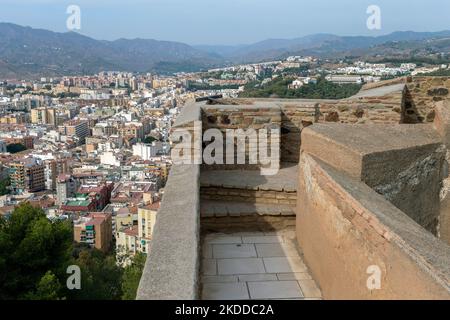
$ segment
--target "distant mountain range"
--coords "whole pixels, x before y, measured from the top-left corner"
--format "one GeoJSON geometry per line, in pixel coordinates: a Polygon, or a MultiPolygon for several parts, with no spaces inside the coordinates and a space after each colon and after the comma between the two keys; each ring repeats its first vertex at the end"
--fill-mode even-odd
{"type": "Polygon", "coordinates": [[[430,49],[450,52],[450,31],[432,32],[395,32],[388,35],[375,37],[363,36],[340,36],[329,34],[318,34],[292,39],[270,39],[248,45],[230,46],[191,46],[184,43],[146,39],[121,39],[113,41],[96,40],[74,32],[61,33],[21,26],[9,23],[0,23],[0,79],[28,78],[43,76],[72,75],[92,74],[104,70],[118,70],[134,72],[151,72],[170,73],[180,71],[194,71],[234,63],[255,62],[283,58],[293,54],[314,55],[333,58],[349,55],[369,55],[373,52],[395,54],[401,53],[408,54],[430,49]]]}
{"type": "Polygon", "coordinates": [[[386,35],[376,37],[364,36],[339,36],[331,34],[318,34],[292,39],[270,39],[248,45],[231,47],[229,46],[196,46],[197,49],[213,54],[221,55],[224,59],[236,62],[259,61],[286,57],[290,55],[306,54],[307,55],[315,55],[324,58],[335,58],[339,56],[350,55],[363,55],[370,54],[370,49],[376,49],[381,50],[385,47],[398,47],[398,43],[402,43],[405,48],[411,48],[434,47],[437,40],[441,44],[440,49],[445,50],[450,49],[450,46],[442,46],[442,40],[450,40],[450,30],[438,32],[415,32],[411,31],[397,32],[386,35]]]}
{"type": "Polygon", "coordinates": [[[142,72],[151,71],[164,71],[157,69],[161,68],[169,71],[179,69],[197,69],[221,63],[221,59],[182,43],[141,39],[108,41],[96,40],[75,32],[60,33],[16,25],[8,23],[0,23],[0,78],[30,77],[36,75],[65,75],[90,74],[104,70],[117,70],[142,72]]]}

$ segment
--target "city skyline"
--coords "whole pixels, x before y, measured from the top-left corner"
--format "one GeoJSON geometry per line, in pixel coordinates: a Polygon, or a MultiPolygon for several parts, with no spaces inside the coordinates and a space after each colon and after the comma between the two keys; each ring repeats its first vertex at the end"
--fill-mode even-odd
{"type": "Polygon", "coordinates": [[[84,0],[73,1],[35,0],[0,0],[3,7],[0,16],[0,21],[13,23],[40,29],[46,29],[58,32],[67,32],[66,21],[69,16],[66,12],[68,5],[78,5],[81,10],[81,34],[100,40],[113,40],[121,38],[133,39],[138,38],[183,42],[192,45],[232,45],[249,44],[268,39],[290,39],[318,33],[327,33],[345,36],[363,35],[368,36],[380,36],[396,31],[440,31],[449,29],[446,16],[450,9],[450,3],[443,0],[433,0],[426,2],[416,0],[391,2],[384,0],[374,1],[366,0],[355,3],[349,0],[341,0],[330,3],[324,0],[319,0],[312,3],[304,1],[280,0],[276,5],[265,0],[261,1],[252,0],[244,1],[232,0],[233,6],[230,1],[218,0],[212,10],[207,0],[197,0],[186,3],[180,0],[161,1],[157,0],[148,1],[130,0],[125,8],[118,0],[93,2],[84,0]],[[369,30],[366,24],[368,17],[367,8],[372,5],[380,6],[381,13],[381,30],[369,30]]]}

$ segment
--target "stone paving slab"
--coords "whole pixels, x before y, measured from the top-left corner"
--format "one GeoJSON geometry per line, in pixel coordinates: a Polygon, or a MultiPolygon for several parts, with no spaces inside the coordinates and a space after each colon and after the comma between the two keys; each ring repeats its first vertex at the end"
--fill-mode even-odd
{"type": "Polygon", "coordinates": [[[287,243],[258,243],[255,244],[258,257],[297,257],[299,254],[297,250],[294,245],[287,243]]]}
{"type": "Polygon", "coordinates": [[[248,285],[251,299],[270,299],[293,298],[302,298],[303,294],[297,281],[275,281],[277,282],[269,281],[262,282],[249,282],[248,285]]]}
{"type": "Polygon", "coordinates": [[[288,231],[268,232],[241,232],[229,234],[220,233],[208,234],[203,239],[202,248],[203,256],[201,273],[201,299],[321,299],[321,294],[319,289],[309,273],[307,268],[297,250],[288,231]]]}
{"type": "Polygon", "coordinates": [[[257,253],[253,244],[212,244],[213,252],[213,257],[217,259],[224,258],[248,258],[257,257],[257,253]]]}
{"type": "Polygon", "coordinates": [[[202,298],[205,300],[240,300],[249,299],[248,289],[246,283],[204,283],[203,285],[202,298]]]}
{"type": "Polygon", "coordinates": [[[272,273],[288,273],[303,272],[307,272],[307,269],[301,258],[297,257],[272,257],[270,258],[263,258],[264,264],[267,272],[272,273]]]}
{"type": "Polygon", "coordinates": [[[221,275],[250,274],[265,273],[265,270],[263,262],[261,258],[235,258],[231,259],[217,259],[218,269],[218,274],[221,275]]]}

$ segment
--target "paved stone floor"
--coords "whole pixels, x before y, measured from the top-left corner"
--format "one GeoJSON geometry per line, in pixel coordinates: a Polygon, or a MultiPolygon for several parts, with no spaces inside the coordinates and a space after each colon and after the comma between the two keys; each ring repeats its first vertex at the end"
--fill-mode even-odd
{"type": "Polygon", "coordinates": [[[251,299],[321,299],[321,293],[300,256],[291,239],[281,233],[271,232],[239,232],[241,233],[225,234],[218,233],[208,234],[204,237],[202,246],[203,254],[201,275],[202,287],[201,297],[206,300],[251,299]]]}

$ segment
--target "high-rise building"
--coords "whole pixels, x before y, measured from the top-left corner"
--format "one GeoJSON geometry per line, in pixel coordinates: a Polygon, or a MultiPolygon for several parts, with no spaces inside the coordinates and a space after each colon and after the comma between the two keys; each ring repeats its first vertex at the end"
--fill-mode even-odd
{"type": "Polygon", "coordinates": [[[47,191],[48,190],[55,190],[56,188],[57,178],[59,174],[66,173],[69,171],[67,159],[50,159],[44,161],[45,169],[45,177],[46,181],[45,182],[47,191]]]}
{"type": "Polygon", "coordinates": [[[77,120],[71,120],[66,122],[58,128],[60,133],[65,135],[74,137],[78,142],[79,144],[83,144],[85,143],[85,139],[90,133],[89,126],[87,121],[77,120]]]}
{"type": "Polygon", "coordinates": [[[157,143],[151,144],[138,143],[134,145],[133,146],[133,155],[141,157],[144,160],[148,160],[156,156],[158,151],[161,151],[162,148],[158,148],[162,145],[159,143],[158,145],[157,143]]]}
{"type": "Polygon", "coordinates": [[[56,110],[55,108],[40,107],[31,110],[31,122],[35,124],[47,124],[55,126],[57,125],[57,121],[56,110]]]}
{"type": "Polygon", "coordinates": [[[118,134],[123,137],[133,137],[137,139],[143,139],[144,137],[144,131],[142,123],[138,122],[132,122],[130,123],[126,123],[119,128],[118,130],[118,134]]]}
{"type": "Polygon", "coordinates": [[[57,195],[56,204],[59,205],[63,205],[66,201],[69,198],[73,197],[75,194],[78,187],[78,185],[76,181],[71,175],[67,174],[61,174],[57,176],[56,187],[56,191],[57,195]]]}
{"type": "Polygon", "coordinates": [[[78,221],[74,221],[74,239],[76,242],[89,244],[91,246],[104,252],[109,251],[111,245],[112,239],[112,221],[111,214],[107,213],[100,213],[96,212],[92,213],[85,217],[81,217],[78,221]]]}
{"type": "Polygon", "coordinates": [[[10,173],[11,187],[14,193],[32,192],[36,192],[41,191],[45,189],[45,166],[38,159],[34,158],[24,158],[19,160],[15,161],[10,164],[10,173]]]}
{"type": "Polygon", "coordinates": [[[5,124],[22,124],[26,122],[27,118],[25,114],[23,113],[13,113],[15,114],[10,114],[4,115],[0,117],[0,123],[5,124]]]}
{"type": "Polygon", "coordinates": [[[138,225],[128,225],[117,230],[116,235],[116,250],[120,255],[125,255],[129,253],[134,254],[137,252],[148,253],[152,236],[154,226],[156,222],[156,218],[160,205],[160,201],[155,201],[145,206],[138,208],[138,225]]]}
{"type": "Polygon", "coordinates": [[[139,242],[139,247],[141,252],[146,253],[149,251],[149,247],[153,230],[156,220],[157,212],[160,206],[160,202],[158,201],[145,206],[138,209],[138,233],[140,244],[139,242]]]}

